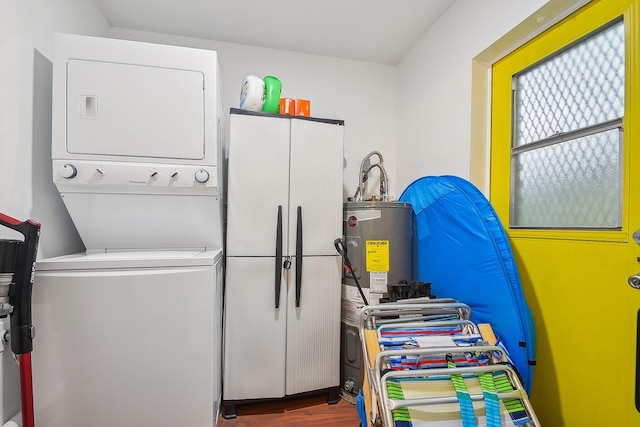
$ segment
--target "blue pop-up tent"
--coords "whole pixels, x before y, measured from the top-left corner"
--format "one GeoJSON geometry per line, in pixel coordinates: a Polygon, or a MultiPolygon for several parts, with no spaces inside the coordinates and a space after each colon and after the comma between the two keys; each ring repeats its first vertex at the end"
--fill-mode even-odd
{"type": "Polygon", "coordinates": [[[507,236],[492,206],[477,188],[462,178],[450,176],[426,176],[415,181],[401,194],[400,201],[410,203],[415,214],[416,240],[414,254],[414,264],[417,268],[417,280],[432,283],[432,293],[439,297],[450,297],[471,306],[471,320],[477,323],[490,323],[499,340],[503,343],[520,375],[526,390],[530,394],[536,347],[535,325],[528,306],[524,298],[517,268],[507,236]]]}

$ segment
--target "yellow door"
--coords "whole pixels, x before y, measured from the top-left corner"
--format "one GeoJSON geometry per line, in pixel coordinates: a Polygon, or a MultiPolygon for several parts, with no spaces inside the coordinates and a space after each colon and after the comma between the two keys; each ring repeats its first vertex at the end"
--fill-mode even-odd
{"type": "MultiPolygon", "coordinates": [[[[602,0],[593,2],[495,65],[493,69],[491,176],[490,199],[508,233],[518,265],[525,296],[532,310],[537,330],[537,363],[530,399],[543,426],[640,426],[637,365],[640,291],[630,286],[629,277],[640,272],[640,245],[632,239],[633,232],[640,229],[640,142],[638,138],[640,122],[639,53],[638,0],[602,0]],[[625,57],[624,117],[621,123],[620,170],[620,195],[619,224],[615,227],[576,229],[569,227],[516,227],[512,224],[514,175],[512,143],[513,131],[513,78],[519,73],[605,25],[620,18],[624,21],[625,57]]],[[[608,192],[617,190],[605,187],[593,191],[608,192]]]]}

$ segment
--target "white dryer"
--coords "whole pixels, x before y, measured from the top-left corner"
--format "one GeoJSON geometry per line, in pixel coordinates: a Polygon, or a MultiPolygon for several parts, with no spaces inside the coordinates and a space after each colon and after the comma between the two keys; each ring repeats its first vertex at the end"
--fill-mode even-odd
{"type": "Polygon", "coordinates": [[[37,332],[32,359],[35,415],[39,427],[130,426],[214,426],[219,408],[220,394],[222,283],[221,124],[222,103],[218,59],[214,51],[92,37],[58,34],[54,44],[52,119],[53,180],[87,249],[85,253],[37,261],[33,295],[33,323],[37,332]]]}
{"type": "Polygon", "coordinates": [[[222,101],[218,59],[215,51],[93,37],[57,34],[54,45],[52,112],[52,139],[53,179],[88,251],[99,250],[121,250],[221,248],[221,177],[222,101]]]}

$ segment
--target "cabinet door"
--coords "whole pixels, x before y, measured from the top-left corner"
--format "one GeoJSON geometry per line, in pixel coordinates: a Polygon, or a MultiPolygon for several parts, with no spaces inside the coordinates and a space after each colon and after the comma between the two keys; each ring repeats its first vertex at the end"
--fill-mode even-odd
{"type": "Polygon", "coordinates": [[[275,256],[278,207],[282,206],[283,246],[286,247],[287,232],[289,164],[289,142],[290,120],[284,118],[231,114],[230,119],[230,137],[228,161],[227,232],[227,245],[226,252],[228,256],[275,256]]]}
{"type": "Polygon", "coordinates": [[[280,308],[275,309],[274,286],[274,259],[269,257],[226,257],[225,311],[225,329],[223,399],[230,400],[283,397],[285,393],[286,317],[286,289],[283,285],[280,297],[280,308]]]}
{"type": "Polygon", "coordinates": [[[333,240],[342,235],[343,171],[343,126],[327,123],[292,119],[291,125],[290,219],[289,246],[289,253],[295,255],[297,222],[300,211],[302,228],[302,255],[332,255],[336,253],[333,240]]]}
{"type": "Polygon", "coordinates": [[[339,385],[340,321],[341,297],[341,257],[337,256],[324,256],[304,257],[299,307],[296,307],[294,281],[290,280],[287,299],[287,348],[286,395],[332,387],[339,385]]]}

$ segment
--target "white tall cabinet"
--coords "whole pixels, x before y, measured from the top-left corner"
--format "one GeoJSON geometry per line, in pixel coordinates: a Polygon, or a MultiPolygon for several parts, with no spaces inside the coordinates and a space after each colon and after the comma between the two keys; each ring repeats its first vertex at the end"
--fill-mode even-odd
{"type": "Polygon", "coordinates": [[[341,259],[334,246],[334,239],[342,235],[343,173],[343,141],[344,123],[340,121],[264,114],[232,109],[230,117],[230,136],[228,152],[228,169],[223,396],[226,417],[235,417],[235,403],[245,400],[278,397],[339,386],[341,259]]]}

